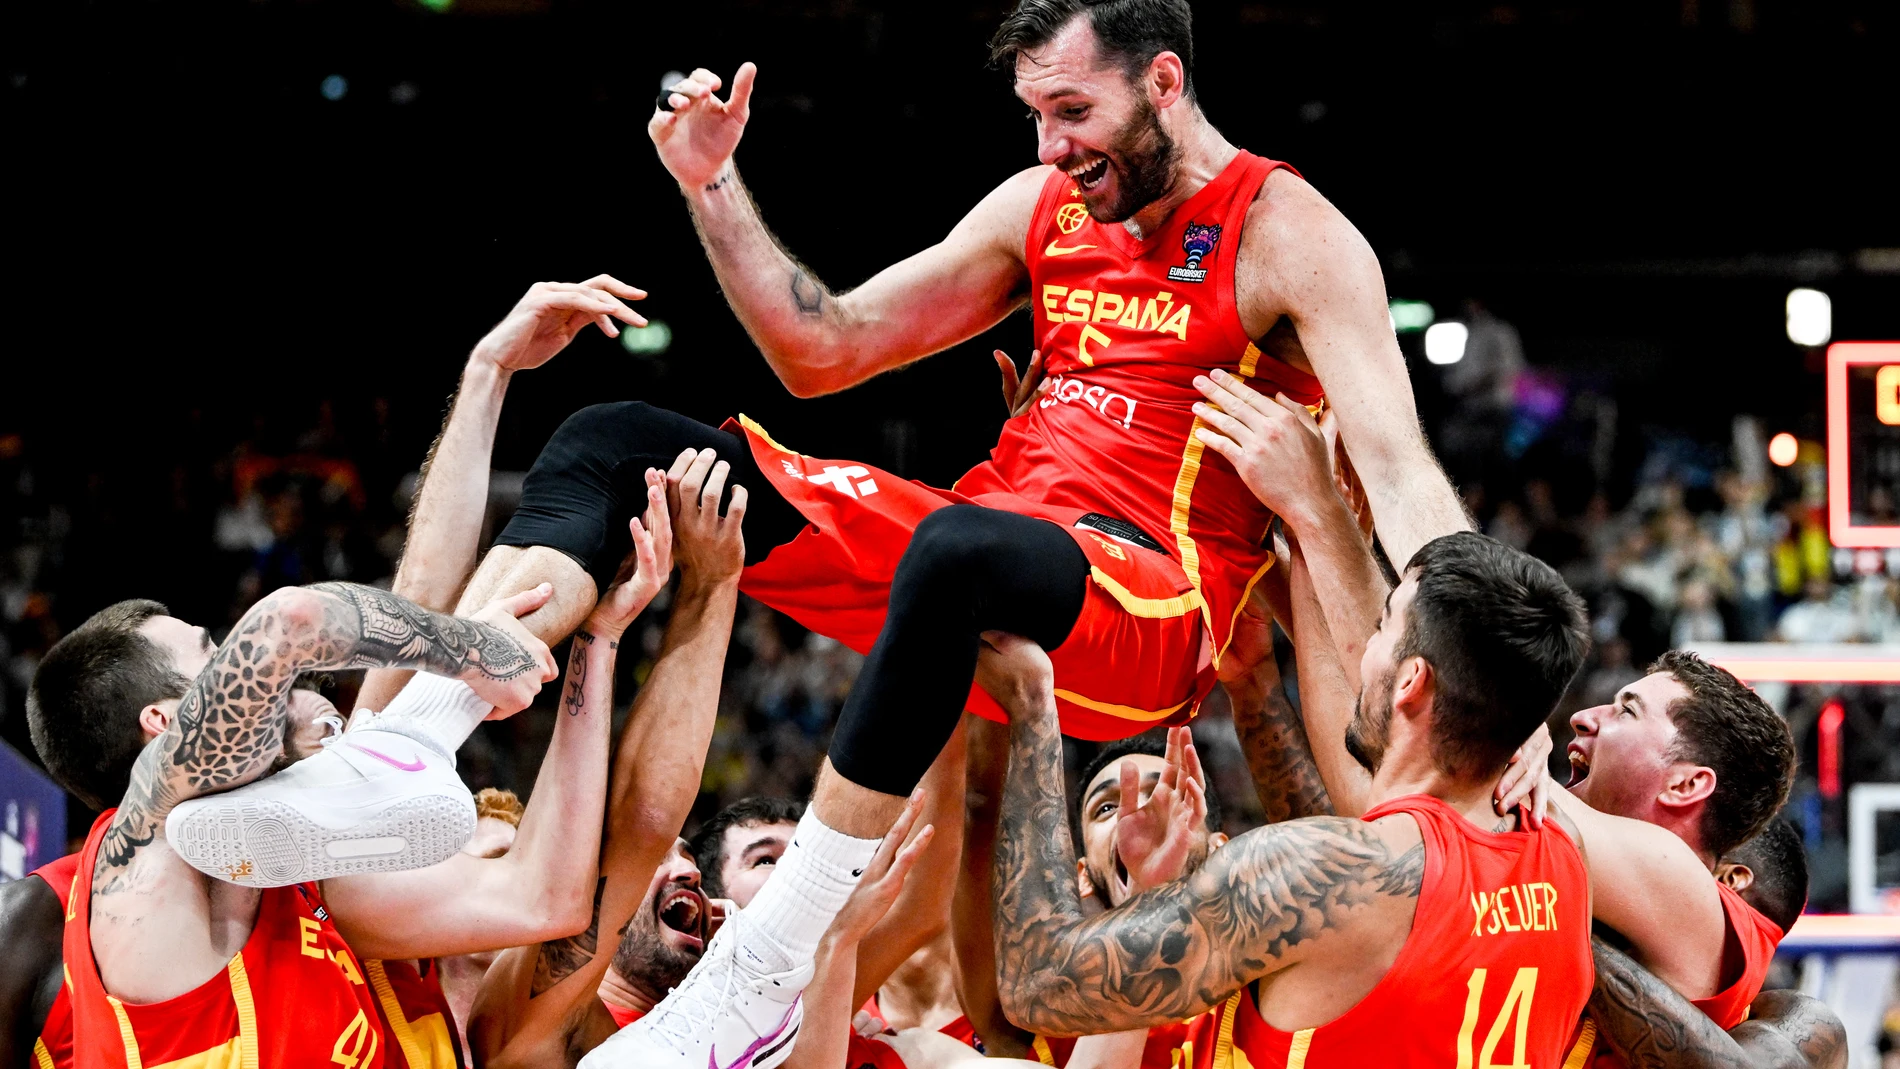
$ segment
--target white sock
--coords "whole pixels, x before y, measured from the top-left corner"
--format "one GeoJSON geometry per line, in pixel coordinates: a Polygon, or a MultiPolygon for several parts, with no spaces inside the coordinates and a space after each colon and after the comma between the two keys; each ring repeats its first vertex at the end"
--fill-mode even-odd
{"type": "Polygon", "coordinates": [[[783,963],[769,963],[776,972],[810,960],[826,930],[852,893],[881,843],[881,839],[861,839],[845,835],[822,824],[811,805],[797,826],[791,844],[777,862],[774,873],[743,912],[749,929],[762,933],[791,959],[783,963]]]}
{"type": "Polygon", "coordinates": [[[417,672],[386,708],[356,726],[361,729],[389,731],[404,735],[432,748],[452,761],[459,747],[493,709],[464,682],[423,672],[417,672]]]}

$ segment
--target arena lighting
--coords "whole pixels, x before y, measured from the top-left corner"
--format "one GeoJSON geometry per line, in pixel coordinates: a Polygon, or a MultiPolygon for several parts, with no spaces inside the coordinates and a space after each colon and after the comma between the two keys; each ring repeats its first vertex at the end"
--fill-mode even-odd
{"type": "Polygon", "coordinates": [[[1826,293],[1809,288],[1796,288],[1789,292],[1786,299],[1786,329],[1789,339],[1799,345],[1814,347],[1826,344],[1831,336],[1831,300],[1826,293]]]}
{"type": "Polygon", "coordinates": [[[672,339],[670,327],[662,320],[650,318],[647,327],[621,326],[620,343],[628,353],[638,355],[656,355],[667,350],[672,339]]]}
{"type": "Polygon", "coordinates": [[[1399,299],[1389,301],[1389,315],[1396,332],[1405,333],[1422,331],[1431,326],[1435,318],[1434,308],[1424,301],[1399,299]]]}
{"type": "Polygon", "coordinates": [[[327,100],[334,102],[339,101],[347,94],[349,87],[347,79],[340,75],[333,74],[324,78],[320,84],[319,89],[320,94],[327,100]]]}
{"type": "MultiPolygon", "coordinates": [[[[1900,526],[1854,525],[1850,502],[1852,471],[1849,384],[1849,368],[1864,366],[1884,368],[1900,364],[1900,342],[1838,342],[1828,347],[1826,362],[1827,443],[1829,538],[1836,547],[1900,548],[1900,526]]],[[[1873,414],[1877,420],[1888,409],[1900,405],[1900,375],[1875,373],[1873,382],[1877,396],[1873,414]],[[1880,404],[1883,387],[1896,392],[1884,405],[1880,404]]],[[[1861,432],[1883,424],[1871,422],[1861,432]]]]}
{"type": "Polygon", "coordinates": [[[1453,321],[1432,323],[1425,331],[1424,347],[1427,360],[1434,365],[1448,365],[1457,363],[1463,358],[1469,331],[1465,324],[1453,321]]]}
{"type": "Polygon", "coordinates": [[[1772,437],[1767,446],[1767,456],[1775,466],[1785,467],[1791,466],[1798,458],[1799,450],[1799,442],[1791,433],[1781,432],[1772,437]]]}
{"type": "Polygon", "coordinates": [[[1862,644],[1727,643],[1703,643],[1689,647],[1711,663],[1723,667],[1745,682],[1821,682],[1900,683],[1900,647],[1862,644]]]}

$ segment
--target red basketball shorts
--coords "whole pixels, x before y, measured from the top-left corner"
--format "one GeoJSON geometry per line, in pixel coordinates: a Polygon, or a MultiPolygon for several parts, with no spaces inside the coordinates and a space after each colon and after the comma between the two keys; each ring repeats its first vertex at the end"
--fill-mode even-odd
{"type": "MultiPolygon", "coordinates": [[[[1063,732],[1089,741],[1123,738],[1162,724],[1178,724],[1190,719],[1215,681],[1209,638],[1186,574],[1173,558],[1074,524],[1086,510],[1048,506],[1003,492],[968,496],[902,479],[863,463],[813,458],[782,447],[753,421],[741,416],[723,428],[746,436],[760,469],[811,524],[806,530],[743,572],[740,589],[812,629],[863,653],[869,650],[884,625],[893,574],[917,524],[932,511],[953,504],[975,504],[1048,520],[1068,530],[1089,559],[1090,571],[1081,614],[1065,642],[1050,653],[1063,732]]],[[[973,685],[966,710],[999,722],[1007,718],[988,694],[973,685]]]]}

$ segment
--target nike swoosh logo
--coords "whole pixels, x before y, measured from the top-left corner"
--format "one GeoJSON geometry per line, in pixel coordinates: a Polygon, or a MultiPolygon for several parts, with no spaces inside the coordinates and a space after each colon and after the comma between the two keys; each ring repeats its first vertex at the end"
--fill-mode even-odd
{"type": "Polygon", "coordinates": [[[784,1016],[771,1033],[757,1039],[736,1059],[724,1066],[720,1066],[715,1049],[709,1050],[709,1069],[735,1069],[752,1058],[754,1054],[780,1037],[790,1022],[797,1007],[796,1001],[792,1007],[788,1008],[784,1016]]]}
{"type": "Polygon", "coordinates": [[[427,767],[425,763],[419,760],[411,762],[403,762],[368,747],[352,742],[352,747],[377,759],[399,770],[407,772],[422,771],[427,767]]]}
{"type": "Polygon", "coordinates": [[[1090,244],[1067,247],[1061,246],[1053,240],[1045,249],[1044,256],[1049,257],[1058,257],[1098,247],[1090,244]]]}

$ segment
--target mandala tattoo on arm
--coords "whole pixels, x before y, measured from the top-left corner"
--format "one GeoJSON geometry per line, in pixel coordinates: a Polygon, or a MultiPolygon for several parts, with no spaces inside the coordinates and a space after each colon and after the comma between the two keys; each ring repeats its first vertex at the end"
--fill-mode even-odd
{"type": "Polygon", "coordinates": [[[1278,687],[1255,695],[1245,690],[1229,690],[1234,723],[1253,782],[1268,823],[1319,815],[1333,815],[1335,811],[1319,773],[1302,718],[1278,687]]]}
{"type": "Polygon", "coordinates": [[[1181,1020],[1217,1004],[1242,985],[1292,962],[1306,943],[1342,923],[1348,910],[1382,897],[1416,899],[1423,881],[1424,844],[1396,853],[1369,822],[1335,817],[1314,817],[1250,831],[1211,856],[1201,869],[1085,921],[1080,908],[1063,791],[1060,741],[1053,716],[1018,715],[1012,708],[1012,756],[1002,802],[995,878],[998,985],[1008,1014],[1021,1027],[1056,1035],[1117,1031],[1181,1020]]]}
{"type": "MultiPolygon", "coordinates": [[[[510,637],[489,625],[429,611],[387,591],[352,584],[332,583],[273,591],[247,612],[182,697],[165,732],[146,747],[133,766],[131,782],[99,851],[109,870],[129,864],[138,850],[154,841],[172,807],[185,799],[243,784],[265,771],[282,751],[289,694],[302,673],[353,668],[406,668],[457,676],[474,667],[494,679],[510,679],[536,668],[532,656],[510,637]]],[[[102,892],[115,885],[109,877],[101,881],[102,892]]]]}

